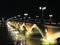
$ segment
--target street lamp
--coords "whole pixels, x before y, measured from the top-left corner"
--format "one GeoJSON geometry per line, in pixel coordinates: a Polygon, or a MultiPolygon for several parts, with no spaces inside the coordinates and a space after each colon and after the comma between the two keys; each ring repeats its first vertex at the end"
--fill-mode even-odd
{"type": "Polygon", "coordinates": [[[31,19],[31,17],[28,17],[28,19],[31,19]]]}
{"type": "Polygon", "coordinates": [[[20,21],[20,19],[21,15],[17,15],[18,19],[17,17],[18,21],[19,23],[20,21]]]}
{"type": "Polygon", "coordinates": [[[13,18],[18,18],[16,16],[13,18]]]}
{"type": "Polygon", "coordinates": [[[22,15],[17,15],[19,17],[22,15]]]}
{"type": "Polygon", "coordinates": [[[28,20],[29,23],[31,21],[31,17],[29,15],[28,20]]]}
{"type": "Polygon", "coordinates": [[[49,15],[50,19],[50,25],[52,20],[53,15],[49,15]]]}
{"type": "Polygon", "coordinates": [[[35,22],[38,20],[39,16],[36,16],[35,22]]]}
{"type": "Polygon", "coordinates": [[[22,20],[22,18],[19,19],[22,20]]]}
{"type": "Polygon", "coordinates": [[[36,18],[39,18],[39,16],[36,16],[36,18]]]}
{"type": "Polygon", "coordinates": [[[2,18],[2,22],[4,22],[4,18],[2,18]]]}
{"type": "Polygon", "coordinates": [[[24,13],[25,18],[24,16],[25,21],[27,21],[27,19],[28,13],[24,13]]]}
{"type": "Polygon", "coordinates": [[[46,11],[46,7],[39,7],[40,10],[42,10],[42,24],[44,24],[44,20],[43,15],[44,17],[43,12],[45,9],[46,11]]]}
{"type": "Polygon", "coordinates": [[[24,16],[28,16],[28,13],[24,13],[24,16]]]}
{"type": "Polygon", "coordinates": [[[39,22],[39,16],[37,14],[35,21],[38,25],[39,22]]]}

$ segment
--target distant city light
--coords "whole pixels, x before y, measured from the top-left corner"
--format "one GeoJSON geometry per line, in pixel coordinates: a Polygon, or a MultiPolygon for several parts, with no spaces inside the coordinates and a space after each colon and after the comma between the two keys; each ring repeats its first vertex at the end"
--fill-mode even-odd
{"type": "Polygon", "coordinates": [[[47,8],[45,7],[39,7],[40,10],[45,10],[47,8]]]}
{"type": "Polygon", "coordinates": [[[24,13],[24,16],[28,16],[28,13],[24,13]]]}
{"type": "Polygon", "coordinates": [[[46,34],[48,32],[46,28],[45,30],[46,34]]]}
{"type": "Polygon", "coordinates": [[[36,16],[37,19],[39,16],[36,16]]]}
{"type": "Polygon", "coordinates": [[[23,17],[24,19],[26,18],[24,17],[23,17]]]}
{"type": "Polygon", "coordinates": [[[22,15],[17,15],[19,17],[22,15]]]}
{"type": "Polygon", "coordinates": [[[21,20],[23,19],[21,18],[20,18],[21,20]]]}
{"type": "Polygon", "coordinates": [[[39,7],[40,11],[42,8],[43,7],[39,7]]]}
{"type": "Polygon", "coordinates": [[[53,15],[49,15],[50,18],[54,16],[53,15]]]}
{"type": "Polygon", "coordinates": [[[2,18],[2,21],[4,21],[4,18],[2,18]]]}
{"type": "Polygon", "coordinates": [[[43,7],[42,10],[45,10],[46,8],[47,7],[43,7]]]}
{"type": "Polygon", "coordinates": [[[32,17],[27,17],[30,19],[32,17]]]}
{"type": "Polygon", "coordinates": [[[17,16],[13,17],[16,18],[16,17],[17,16]]]}

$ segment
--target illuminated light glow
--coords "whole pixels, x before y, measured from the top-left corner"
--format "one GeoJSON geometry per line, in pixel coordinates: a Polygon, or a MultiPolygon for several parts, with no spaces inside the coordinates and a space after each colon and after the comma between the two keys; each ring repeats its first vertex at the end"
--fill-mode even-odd
{"type": "Polygon", "coordinates": [[[53,44],[57,43],[56,42],[56,39],[60,37],[60,32],[55,33],[50,35],[46,35],[48,36],[46,37],[49,42],[53,44]]]}
{"type": "Polygon", "coordinates": [[[24,13],[25,16],[29,15],[27,14],[29,13],[24,13]]]}
{"type": "Polygon", "coordinates": [[[23,23],[22,26],[25,26],[25,23],[23,23]]]}
{"type": "Polygon", "coordinates": [[[42,10],[45,10],[46,8],[47,7],[43,7],[42,10]]]}
{"type": "Polygon", "coordinates": [[[23,30],[24,30],[23,26],[20,26],[20,29],[23,30]]]}
{"type": "Polygon", "coordinates": [[[43,7],[39,7],[40,11],[42,8],[43,7]]]}
{"type": "Polygon", "coordinates": [[[23,45],[22,41],[21,44],[22,45],[23,45]]]}
{"type": "Polygon", "coordinates": [[[8,20],[7,24],[11,23],[9,22],[8,20]]]}
{"type": "Polygon", "coordinates": [[[19,32],[17,31],[13,31],[14,34],[18,35],[19,32]]]}
{"type": "Polygon", "coordinates": [[[32,17],[27,17],[30,19],[32,17]]]}
{"type": "Polygon", "coordinates": [[[8,32],[10,32],[15,30],[17,29],[15,29],[8,24],[7,26],[8,32]]]}
{"type": "Polygon", "coordinates": [[[45,7],[39,7],[40,10],[45,10],[47,8],[45,7]]]}
{"type": "MultiPolygon", "coordinates": [[[[44,37],[42,32],[39,27],[35,24],[32,24],[34,25],[30,27],[30,25],[28,29],[28,26],[27,29],[29,33],[26,34],[31,34],[32,33],[32,29],[35,28],[39,29],[36,31],[40,31],[39,32],[42,36],[43,37],[44,37]]],[[[25,23],[23,23],[20,27],[20,29],[24,30],[23,27],[24,25],[26,27],[25,23]]],[[[15,27],[16,25],[16,28],[18,28],[18,24],[16,23],[15,27]]]]}
{"type": "Polygon", "coordinates": [[[19,40],[19,34],[18,36],[19,32],[17,31],[12,31],[11,34],[13,40],[19,40]]]}
{"type": "Polygon", "coordinates": [[[34,25],[30,27],[26,34],[27,36],[28,34],[27,38],[28,37],[32,34],[33,34],[32,29],[34,28],[38,29],[36,30],[39,31],[39,32],[42,36],[43,38],[44,36],[42,32],[39,27],[35,24],[32,24],[34,25]]]}
{"type": "Polygon", "coordinates": [[[15,25],[17,30],[18,27],[18,24],[15,25]]]}
{"type": "Polygon", "coordinates": [[[1,19],[4,20],[4,18],[1,19]]]}
{"type": "Polygon", "coordinates": [[[27,39],[29,37],[31,37],[29,36],[33,33],[31,31],[27,31],[26,34],[27,39]]]}
{"type": "Polygon", "coordinates": [[[17,16],[13,17],[16,18],[16,17],[17,16]]]}
{"type": "Polygon", "coordinates": [[[30,23],[26,23],[25,28],[26,26],[27,31],[30,31],[31,29],[31,24],[30,23]]]}
{"type": "Polygon", "coordinates": [[[54,15],[49,15],[49,17],[52,17],[54,15]]]}
{"type": "Polygon", "coordinates": [[[48,32],[46,28],[45,30],[46,34],[48,32]]]}
{"type": "Polygon", "coordinates": [[[24,30],[23,26],[25,26],[25,23],[23,23],[20,27],[21,30],[24,30]]]}
{"type": "Polygon", "coordinates": [[[22,15],[17,15],[19,17],[22,15]]]}
{"type": "Polygon", "coordinates": [[[34,23],[32,27],[31,28],[31,32],[34,27],[35,29],[36,27],[37,31],[40,31],[38,32],[42,35],[43,39],[45,37],[42,32],[40,28],[35,24],[34,23]]]}
{"type": "Polygon", "coordinates": [[[41,38],[40,40],[42,41],[42,45],[49,45],[49,43],[46,38],[41,38]]]}
{"type": "Polygon", "coordinates": [[[37,19],[39,16],[36,16],[37,19]]]}

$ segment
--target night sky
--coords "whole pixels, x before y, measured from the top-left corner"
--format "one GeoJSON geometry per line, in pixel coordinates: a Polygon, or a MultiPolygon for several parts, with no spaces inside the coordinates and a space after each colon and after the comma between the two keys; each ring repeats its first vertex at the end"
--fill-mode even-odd
{"type": "Polygon", "coordinates": [[[19,14],[22,15],[27,12],[27,14],[28,12],[30,16],[39,15],[40,17],[41,13],[41,10],[39,10],[39,6],[46,6],[48,8],[44,11],[44,15],[46,18],[50,18],[48,16],[49,14],[53,14],[54,18],[53,16],[54,19],[59,19],[60,18],[59,14],[60,16],[60,4],[59,6],[60,2],[56,0],[52,1],[52,0],[47,1],[49,0],[43,0],[45,1],[41,0],[19,0],[21,1],[17,0],[13,0],[15,1],[9,0],[3,0],[1,1],[0,2],[0,19],[1,17],[5,17],[5,19],[6,19],[10,17],[15,16],[19,14]]]}

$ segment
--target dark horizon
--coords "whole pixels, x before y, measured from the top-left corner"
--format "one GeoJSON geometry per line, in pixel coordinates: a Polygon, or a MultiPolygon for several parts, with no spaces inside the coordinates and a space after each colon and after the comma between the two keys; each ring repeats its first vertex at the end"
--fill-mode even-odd
{"type": "Polygon", "coordinates": [[[52,18],[58,19],[56,18],[60,19],[59,16],[60,18],[59,13],[59,9],[60,11],[59,5],[59,1],[54,0],[56,1],[53,1],[49,0],[51,1],[45,0],[46,1],[40,0],[26,0],[22,1],[24,0],[18,1],[13,1],[9,0],[11,1],[6,0],[5,1],[1,1],[0,11],[0,15],[1,19],[3,17],[7,18],[6,19],[11,17],[14,16],[19,15],[17,14],[23,15],[25,12],[29,13],[30,16],[35,15],[39,15],[40,16],[41,15],[41,11],[39,10],[39,6],[46,6],[48,8],[45,10],[46,14],[44,16],[48,18],[49,13],[50,14],[53,14],[54,17],[52,18]]]}

